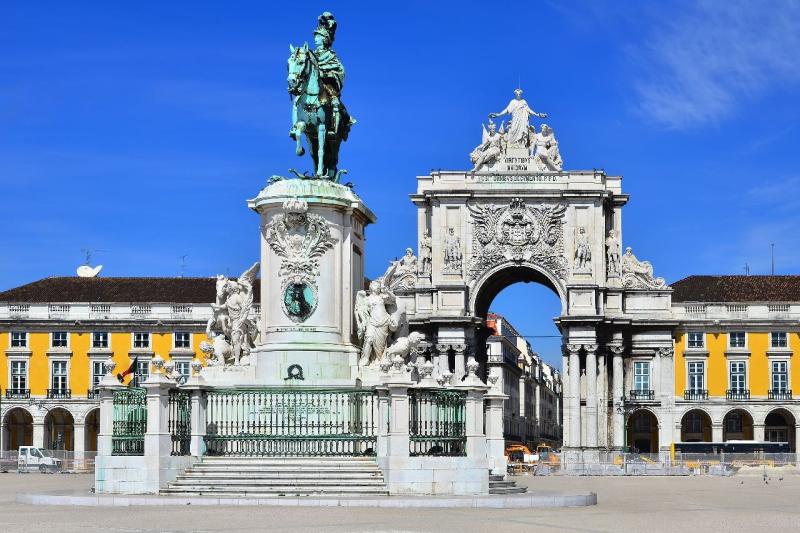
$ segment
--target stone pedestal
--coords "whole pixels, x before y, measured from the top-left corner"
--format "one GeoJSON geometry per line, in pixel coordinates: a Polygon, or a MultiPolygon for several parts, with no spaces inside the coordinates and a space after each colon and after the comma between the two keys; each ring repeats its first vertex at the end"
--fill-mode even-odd
{"type": "Polygon", "coordinates": [[[356,333],[353,312],[356,293],[364,287],[364,228],[377,219],[350,188],[327,181],[293,179],[275,182],[264,189],[247,205],[261,215],[261,312],[262,342],[251,353],[255,366],[255,381],[260,385],[303,386],[352,386],[359,380],[357,361],[360,349],[354,344],[356,333]]]}

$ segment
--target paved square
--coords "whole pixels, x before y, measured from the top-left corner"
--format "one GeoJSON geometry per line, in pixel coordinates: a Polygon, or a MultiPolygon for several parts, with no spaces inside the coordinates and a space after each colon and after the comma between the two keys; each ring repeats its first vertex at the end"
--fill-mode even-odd
{"type": "Polygon", "coordinates": [[[767,484],[758,476],[740,476],[729,478],[699,477],[664,478],[648,477],[611,478],[525,477],[514,478],[531,489],[571,493],[590,490],[598,492],[598,506],[570,509],[492,510],[488,509],[464,510],[311,508],[193,507],[160,508],[137,507],[126,508],[30,506],[14,503],[16,492],[73,491],[88,490],[92,483],[90,475],[52,475],[7,473],[0,475],[0,531],[28,532],[57,531],[67,533],[158,531],[229,531],[400,532],[484,532],[502,533],[519,531],[574,532],[630,532],[702,531],[773,532],[780,530],[797,530],[800,526],[800,476],[786,475],[782,481],[774,474],[767,484]]]}

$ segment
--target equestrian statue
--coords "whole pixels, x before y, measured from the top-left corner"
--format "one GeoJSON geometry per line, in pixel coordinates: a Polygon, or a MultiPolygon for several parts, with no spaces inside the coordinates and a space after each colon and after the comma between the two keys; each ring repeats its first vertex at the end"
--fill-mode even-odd
{"type": "Polygon", "coordinates": [[[318,25],[314,33],[315,50],[311,50],[306,42],[301,48],[290,45],[290,56],[288,62],[288,90],[292,98],[292,125],[289,135],[296,143],[296,154],[301,157],[305,151],[300,137],[305,134],[315,168],[314,175],[301,175],[294,171],[299,177],[325,179],[337,182],[346,171],[338,169],[338,153],[341,142],[347,140],[350,128],[356,122],[348,113],[340,98],[345,76],[345,70],[337,55],[331,48],[334,41],[337,24],[331,12],[324,12],[318,19],[318,25]]]}

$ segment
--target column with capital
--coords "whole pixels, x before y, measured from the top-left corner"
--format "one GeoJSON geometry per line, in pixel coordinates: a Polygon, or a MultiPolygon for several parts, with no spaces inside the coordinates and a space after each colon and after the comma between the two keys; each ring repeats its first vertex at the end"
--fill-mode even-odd
{"type": "Polygon", "coordinates": [[[598,445],[602,448],[608,448],[610,444],[608,438],[608,373],[606,364],[606,349],[598,351],[598,445]]]}
{"type": "Polygon", "coordinates": [[[570,395],[569,382],[570,378],[569,371],[569,356],[565,346],[562,351],[562,373],[561,396],[562,400],[561,405],[562,417],[560,421],[562,430],[562,446],[568,446],[570,441],[569,427],[570,413],[569,415],[570,395]]]}
{"type": "Polygon", "coordinates": [[[579,353],[581,348],[581,344],[567,344],[566,349],[569,354],[569,388],[570,392],[569,403],[569,432],[570,436],[569,447],[579,448],[581,445],[581,409],[580,362],[579,353]]]}
{"type": "Polygon", "coordinates": [[[597,350],[598,346],[595,344],[584,344],[583,346],[586,353],[586,381],[587,385],[586,404],[587,428],[586,445],[590,448],[596,448],[598,444],[598,432],[597,427],[598,423],[597,410],[597,350]]]}
{"type": "Polygon", "coordinates": [[[436,375],[443,376],[450,373],[449,366],[449,357],[448,352],[450,348],[450,344],[436,344],[437,355],[436,368],[436,375]]]}
{"type": "Polygon", "coordinates": [[[454,351],[454,366],[452,382],[454,384],[458,384],[467,375],[466,366],[466,356],[467,344],[455,344],[451,346],[454,351]]]}
{"type": "Polygon", "coordinates": [[[622,356],[624,349],[622,345],[612,345],[608,347],[609,351],[612,355],[612,384],[613,390],[612,397],[613,411],[612,438],[613,448],[620,449],[625,446],[624,433],[624,383],[623,358],[622,356]]]}

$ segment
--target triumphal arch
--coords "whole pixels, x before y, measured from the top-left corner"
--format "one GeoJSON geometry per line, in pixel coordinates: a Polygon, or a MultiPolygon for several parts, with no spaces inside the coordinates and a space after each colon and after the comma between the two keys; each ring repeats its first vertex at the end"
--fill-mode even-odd
{"type": "MultiPolygon", "coordinates": [[[[622,178],[597,170],[565,170],[553,129],[545,123],[538,127],[530,121],[547,116],[530,108],[519,89],[503,113],[491,113],[481,142],[471,154],[472,170],[437,171],[417,178],[417,191],[410,197],[417,209],[419,250],[418,277],[397,292],[406,307],[410,325],[431,340],[422,347],[437,356],[437,370],[455,383],[463,378],[469,365],[477,363],[488,380],[498,379],[485,371],[486,316],[493,298],[508,285],[521,281],[539,283],[551,289],[561,301],[561,315],[554,319],[563,336],[564,448],[580,452],[590,461],[594,452],[624,446],[624,390],[632,388],[630,362],[640,356],[659,364],[665,402],[671,401],[670,386],[672,346],[671,291],[662,278],[655,277],[650,263],[636,259],[629,247],[622,253],[622,211],[629,198],[622,190],[622,178]],[[511,121],[498,127],[493,119],[507,114],[511,121]]],[[[535,304],[520,303],[520,308],[535,312],[535,304]]]]}

